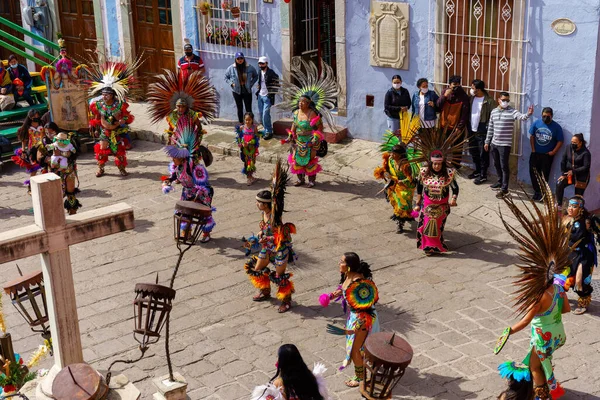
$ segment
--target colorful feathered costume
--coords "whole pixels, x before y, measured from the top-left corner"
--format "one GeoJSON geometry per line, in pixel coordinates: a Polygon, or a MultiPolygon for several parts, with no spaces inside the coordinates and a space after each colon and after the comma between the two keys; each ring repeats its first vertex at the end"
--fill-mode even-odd
{"type": "MultiPolygon", "coordinates": [[[[182,184],[181,200],[188,201],[193,201],[211,207],[214,191],[213,187],[209,184],[209,177],[207,171],[203,164],[198,162],[196,154],[200,147],[198,143],[194,125],[190,124],[188,120],[180,119],[173,135],[173,140],[174,144],[166,146],[164,150],[167,155],[173,159],[169,166],[170,176],[163,177],[163,192],[168,193],[171,189],[172,182],[182,184]]],[[[210,238],[210,233],[215,225],[212,215],[205,222],[203,229],[203,237],[200,242],[206,243],[210,238]]]]}
{"type": "Polygon", "coordinates": [[[381,148],[383,161],[382,166],[375,169],[374,174],[375,179],[386,181],[384,189],[387,201],[392,205],[394,212],[391,218],[397,222],[398,228],[397,232],[402,233],[405,221],[413,221],[413,196],[416,185],[416,180],[419,170],[418,165],[414,163],[403,163],[402,159],[411,160],[415,158],[415,149],[406,147],[414,135],[418,133],[420,126],[420,118],[405,111],[401,113],[399,134],[388,131],[384,134],[381,148]]]}
{"type": "MultiPolygon", "coordinates": [[[[317,153],[321,148],[325,149],[324,136],[322,132],[322,118],[334,132],[335,126],[332,113],[339,91],[339,87],[333,69],[321,60],[320,68],[313,62],[307,62],[299,57],[294,57],[291,64],[297,66],[291,70],[292,81],[283,81],[280,86],[284,101],[275,106],[286,111],[293,111],[293,120],[292,129],[288,131],[288,141],[292,145],[289,158],[290,172],[298,176],[300,184],[304,182],[305,175],[309,177],[309,186],[313,186],[317,175],[322,170],[317,153]],[[308,119],[301,119],[299,113],[299,103],[302,97],[310,101],[309,108],[317,115],[308,119]]],[[[325,153],[321,150],[321,154],[325,153]]]]}
{"type": "Polygon", "coordinates": [[[461,152],[462,142],[456,143],[460,131],[453,131],[448,133],[441,129],[434,128],[420,129],[419,134],[413,136],[408,146],[414,146],[415,156],[411,161],[407,159],[404,163],[415,163],[420,164],[426,162],[427,166],[421,167],[418,176],[417,191],[418,199],[422,199],[422,203],[418,201],[420,208],[417,229],[417,247],[427,254],[446,252],[448,249],[444,241],[443,234],[446,220],[450,212],[451,192],[453,202],[458,197],[459,189],[455,177],[456,171],[451,167],[453,159],[461,152]],[[440,171],[434,171],[433,163],[442,165],[440,171]]]}
{"type": "Polygon", "coordinates": [[[90,63],[88,70],[91,76],[89,81],[90,113],[89,127],[92,132],[98,133],[99,141],[94,147],[95,156],[98,166],[97,177],[104,175],[104,167],[110,155],[114,156],[115,164],[123,176],[127,175],[126,169],[127,163],[126,149],[131,141],[129,135],[129,125],[134,121],[134,116],[129,112],[126,97],[134,82],[134,74],[141,63],[139,59],[135,62],[130,64],[121,61],[117,62],[107,61],[90,63]]]}
{"type": "Polygon", "coordinates": [[[525,232],[518,230],[512,226],[500,215],[504,225],[509,233],[519,244],[519,257],[523,264],[517,265],[521,272],[515,284],[518,286],[515,305],[519,314],[524,315],[541,300],[546,290],[553,287],[553,296],[551,306],[546,310],[534,316],[531,322],[531,338],[528,352],[521,365],[509,360],[498,367],[501,376],[519,381],[525,379],[531,382],[530,357],[538,357],[548,384],[535,387],[535,400],[559,399],[565,392],[555,378],[552,362],[553,353],[567,341],[562,319],[564,289],[560,285],[560,276],[570,263],[569,257],[572,249],[569,245],[569,228],[563,223],[555,205],[555,199],[547,183],[540,178],[540,186],[543,192],[544,210],[540,209],[532,199],[530,205],[524,213],[508,195],[502,198],[523,228],[525,232]]]}
{"type": "MultiPolygon", "coordinates": [[[[250,179],[252,178],[253,174],[256,170],[256,159],[259,154],[260,138],[256,127],[253,123],[250,128],[245,125],[241,125],[236,128],[236,139],[240,152],[240,158],[244,164],[241,172],[250,179]]],[[[249,179],[249,184],[251,183],[249,179]]]]}
{"type": "Polygon", "coordinates": [[[278,286],[277,297],[282,303],[281,313],[287,311],[291,305],[292,295],[295,291],[291,278],[293,274],[286,272],[278,274],[276,270],[270,271],[268,267],[259,270],[255,269],[258,260],[267,260],[276,267],[286,267],[288,263],[294,263],[297,258],[293,249],[291,235],[296,233],[296,226],[292,223],[283,223],[282,218],[285,194],[288,177],[288,170],[278,158],[273,177],[270,200],[257,197],[257,201],[271,204],[269,220],[265,222],[264,213],[260,225],[260,231],[259,235],[262,248],[258,256],[254,256],[247,261],[244,268],[251,282],[261,292],[253,300],[260,301],[269,298],[271,293],[270,282],[278,286]]]}
{"type": "Polygon", "coordinates": [[[210,83],[209,79],[204,76],[201,72],[197,71],[190,74],[178,74],[170,70],[165,70],[164,74],[155,76],[155,81],[148,88],[147,98],[149,105],[149,113],[153,124],[165,119],[169,127],[166,132],[169,144],[173,144],[172,137],[178,122],[182,118],[187,119],[189,123],[196,126],[197,139],[199,146],[206,131],[202,127],[200,120],[204,118],[210,122],[215,118],[219,102],[216,90],[210,83]]]}

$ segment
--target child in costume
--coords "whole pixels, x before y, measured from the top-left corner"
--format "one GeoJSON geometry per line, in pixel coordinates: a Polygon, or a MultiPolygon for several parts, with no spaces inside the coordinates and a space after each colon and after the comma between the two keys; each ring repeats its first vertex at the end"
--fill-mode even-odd
{"type": "Polygon", "coordinates": [[[281,302],[278,312],[282,313],[287,312],[291,307],[292,294],[295,292],[293,283],[290,278],[294,275],[285,271],[289,263],[294,263],[297,258],[293,249],[291,235],[296,233],[295,224],[282,222],[282,216],[284,209],[284,201],[288,172],[284,166],[280,158],[275,167],[271,191],[263,190],[256,195],[257,206],[262,215],[258,237],[262,248],[258,256],[254,256],[247,261],[244,268],[251,282],[260,292],[253,298],[254,302],[268,300],[271,296],[271,282],[278,286],[277,297],[281,302]],[[271,262],[275,267],[275,271],[270,271],[268,266],[271,262]]]}
{"type": "MultiPolygon", "coordinates": [[[[17,133],[18,138],[22,144],[21,148],[15,150],[15,154],[11,159],[17,165],[26,169],[30,176],[34,176],[39,173],[44,173],[46,165],[44,161],[46,152],[44,140],[45,135],[45,131],[41,121],[40,113],[36,110],[30,110],[23,124],[17,133]]],[[[23,183],[27,185],[30,193],[30,184],[28,179],[23,183]]]]}
{"type": "Polygon", "coordinates": [[[290,167],[290,172],[299,178],[294,185],[299,186],[306,184],[305,178],[309,177],[307,187],[314,187],[316,176],[322,169],[319,163],[319,156],[323,157],[327,151],[327,143],[324,139],[322,119],[326,121],[332,132],[336,130],[331,110],[335,107],[335,101],[340,90],[332,68],[322,61],[320,70],[314,62],[307,62],[296,56],[292,62],[301,65],[291,71],[292,81],[284,81],[280,87],[284,101],[275,106],[294,113],[294,120],[291,128],[288,132],[288,139],[281,143],[291,143],[290,153],[288,160],[290,167]]]}
{"type": "Polygon", "coordinates": [[[254,390],[252,394],[251,400],[299,400],[303,399],[320,400],[330,400],[324,376],[326,369],[324,365],[320,363],[315,363],[313,371],[309,370],[295,345],[291,344],[284,344],[278,350],[278,356],[276,365],[277,371],[275,375],[267,385],[257,386],[254,390]]]}
{"type": "Polygon", "coordinates": [[[245,125],[236,127],[236,139],[238,146],[240,149],[240,157],[244,164],[244,165],[241,173],[247,176],[247,185],[250,186],[257,180],[253,175],[256,170],[256,158],[260,152],[258,151],[260,140],[258,130],[254,122],[254,116],[252,112],[247,112],[244,117],[245,125]]]}
{"type": "Polygon", "coordinates": [[[327,326],[329,334],[346,335],[346,357],[340,369],[347,367],[350,363],[354,363],[355,375],[351,380],[344,382],[349,387],[358,387],[364,378],[364,364],[363,357],[365,341],[370,333],[380,332],[380,322],[375,306],[379,299],[378,290],[372,279],[372,273],[369,265],[365,262],[354,252],[347,252],[341,258],[339,264],[341,279],[337,290],[327,295],[329,299],[342,298],[342,305],[347,317],[345,330],[330,324],[327,326]]]}
{"type": "Polygon", "coordinates": [[[521,224],[524,232],[513,227],[501,216],[503,223],[510,234],[520,245],[519,257],[523,264],[517,265],[521,272],[515,283],[518,287],[516,294],[516,309],[523,317],[519,322],[506,329],[498,341],[495,352],[499,352],[511,335],[525,328],[531,323],[531,338],[528,352],[521,365],[509,360],[498,367],[501,377],[518,381],[533,381],[535,400],[559,399],[565,392],[555,378],[552,360],[554,352],[566,343],[566,335],[562,320],[562,314],[570,311],[570,306],[565,292],[559,283],[561,273],[570,262],[569,255],[572,249],[569,245],[569,228],[561,222],[561,218],[555,205],[555,200],[547,183],[542,178],[539,183],[543,193],[544,209],[540,210],[534,201],[530,200],[531,206],[523,213],[508,195],[502,198],[515,217],[521,224]]]}
{"type": "MultiPolygon", "coordinates": [[[[171,175],[163,178],[163,192],[167,193],[171,191],[173,182],[181,184],[182,188],[181,200],[188,201],[193,201],[211,207],[214,190],[210,184],[207,170],[201,163],[197,163],[195,153],[199,151],[199,147],[194,127],[188,120],[180,119],[173,136],[174,144],[165,147],[165,153],[173,159],[169,167],[171,175]]],[[[206,220],[202,230],[203,234],[200,243],[207,243],[211,239],[210,234],[215,225],[216,225],[212,215],[206,220]]]]}
{"type": "Polygon", "coordinates": [[[417,228],[417,247],[425,252],[428,256],[434,253],[442,253],[448,250],[444,240],[443,234],[447,217],[450,213],[450,208],[456,206],[459,189],[458,184],[455,178],[456,172],[452,165],[455,155],[460,153],[463,143],[457,143],[457,139],[461,133],[455,130],[448,134],[442,129],[431,128],[421,130],[419,134],[413,137],[412,142],[419,156],[414,159],[414,163],[427,162],[426,167],[421,167],[418,175],[417,192],[414,211],[419,213],[417,228]]]}
{"type": "Polygon", "coordinates": [[[65,171],[68,166],[68,159],[72,153],[76,152],[75,146],[71,142],[70,138],[64,131],[55,136],[51,145],[47,146],[47,149],[52,152],[51,161],[51,169],[57,169],[60,171],[65,171]]]}
{"type": "Polygon", "coordinates": [[[578,306],[573,312],[573,314],[580,315],[585,313],[591,302],[593,289],[591,284],[592,278],[592,274],[598,263],[597,258],[596,246],[594,236],[600,241],[600,222],[597,217],[590,214],[585,208],[585,201],[582,195],[576,195],[569,200],[567,211],[569,215],[565,220],[570,230],[569,246],[575,246],[575,250],[571,254],[572,264],[563,288],[567,291],[571,288],[578,294],[578,306]]]}

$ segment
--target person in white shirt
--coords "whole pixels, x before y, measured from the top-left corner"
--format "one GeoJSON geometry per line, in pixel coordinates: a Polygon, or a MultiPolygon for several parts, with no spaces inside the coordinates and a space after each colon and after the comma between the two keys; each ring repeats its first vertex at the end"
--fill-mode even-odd
{"type": "Polygon", "coordinates": [[[268,59],[265,55],[259,58],[258,64],[260,69],[258,80],[258,90],[256,94],[258,101],[258,107],[259,111],[258,116],[264,128],[264,134],[263,138],[267,140],[271,138],[273,134],[273,129],[270,112],[271,106],[273,106],[275,102],[275,93],[278,87],[279,77],[268,65],[268,59]]]}

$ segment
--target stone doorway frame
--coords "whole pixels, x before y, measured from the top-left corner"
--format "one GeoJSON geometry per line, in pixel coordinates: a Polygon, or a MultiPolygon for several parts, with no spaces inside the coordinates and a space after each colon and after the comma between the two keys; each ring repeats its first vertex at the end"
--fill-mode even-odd
{"type": "MultiPolygon", "coordinates": [[[[346,40],[345,36],[346,0],[335,0],[335,17],[336,25],[335,29],[336,47],[336,60],[337,66],[336,70],[338,82],[340,86],[340,92],[338,99],[337,116],[343,117],[347,117],[347,86],[346,63],[346,40]]],[[[290,7],[290,3],[281,2],[280,5],[280,10],[282,45],[281,53],[282,59],[282,73],[285,79],[290,79],[290,71],[291,59],[293,55],[293,37],[294,31],[293,16],[293,7],[290,7]]]]}

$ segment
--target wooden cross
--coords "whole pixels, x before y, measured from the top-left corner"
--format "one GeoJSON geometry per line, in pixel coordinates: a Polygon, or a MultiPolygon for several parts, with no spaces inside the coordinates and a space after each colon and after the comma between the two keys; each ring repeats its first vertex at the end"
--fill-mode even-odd
{"type": "Polygon", "coordinates": [[[68,365],[83,362],[83,356],[69,246],[75,244],[131,229],[134,227],[133,210],[128,204],[122,203],[65,217],[63,206],[63,196],[61,180],[57,175],[51,173],[31,177],[33,210],[35,224],[6,232],[0,233],[0,264],[20,259],[41,253],[42,269],[48,304],[48,314],[52,338],[55,365],[53,369],[57,372],[68,365]]]}

